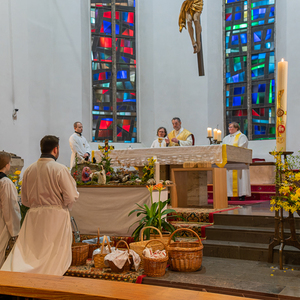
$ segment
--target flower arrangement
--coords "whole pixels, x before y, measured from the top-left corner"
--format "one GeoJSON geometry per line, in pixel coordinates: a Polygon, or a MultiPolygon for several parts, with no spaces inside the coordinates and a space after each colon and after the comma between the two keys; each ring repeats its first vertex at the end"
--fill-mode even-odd
{"type": "MultiPolygon", "coordinates": [[[[171,213],[175,213],[175,217],[180,217],[176,215],[176,210],[172,209],[165,208],[170,201],[170,199],[163,201],[160,200],[161,195],[161,191],[165,189],[161,183],[160,184],[147,186],[150,193],[151,205],[149,208],[145,203],[144,206],[137,204],[139,208],[135,209],[130,212],[128,216],[136,212],[138,218],[141,214],[143,216],[141,220],[134,222],[130,227],[137,223],[138,225],[133,232],[132,235],[136,241],[138,241],[142,228],[149,226],[157,227],[160,231],[163,230],[171,233],[175,231],[175,229],[172,224],[168,223],[166,219],[167,214],[171,213]],[[153,202],[153,196],[152,194],[154,190],[159,190],[159,202],[153,202]]],[[[148,240],[150,236],[150,230],[148,229],[143,232],[148,240]]]]}
{"type": "Polygon", "coordinates": [[[157,159],[153,159],[153,157],[152,157],[148,159],[148,163],[144,165],[142,172],[143,171],[142,183],[146,183],[149,179],[154,178],[154,168],[156,160],[157,159]]]}
{"type": "Polygon", "coordinates": [[[21,194],[22,180],[21,182],[20,177],[21,171],[17,170],[16,170],[13,175],[8,175],[8,176],[12,181],[16,187],[17,191],[19,195],[21,194]]]}
{"type": "Polygon", "coordinates": [[[103,166],[104,169],[106,174],[109,173],[110,176],[111,172],[112,174],[114,170],[111,166],[111,159],[109,156],[109,155],[114,148],[114,146],[110,146],[108,143],[108,140],[105,140],[105,145],[104,147],[99,145],[98,144],[98,148],[102,153],[101,161],[99,162],[99,166],[103,166]]]}
{"type": "Polygon", "coordinates": [[[282,208],[286,211],[292,213],[300,210],[300,173],[298,169],[300,164],[300,156],[290,156],[286,161],[282,161],[281,157],[282,153],[276,153],[274,150],[271,154],[273,155],[276,161],[276,176],[275,183],[278,190],[278,195],[274,196],[270,202],[271,206],[270,211],[277,211],[282,208]]]}

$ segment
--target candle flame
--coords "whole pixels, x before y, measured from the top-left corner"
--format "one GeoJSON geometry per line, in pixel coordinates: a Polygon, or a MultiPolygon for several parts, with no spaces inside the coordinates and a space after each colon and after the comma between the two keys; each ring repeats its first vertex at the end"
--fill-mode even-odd
{"type": "Polygon", "coordinates": [[[282,58],[281,61],[284,62],[284,58],[282,58]]]}

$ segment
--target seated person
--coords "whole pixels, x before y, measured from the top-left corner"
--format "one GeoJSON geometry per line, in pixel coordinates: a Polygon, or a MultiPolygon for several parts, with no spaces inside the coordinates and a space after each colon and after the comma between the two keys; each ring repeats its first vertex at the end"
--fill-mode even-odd
{"type": "Polygon", "coordinates": [[[167,138],[167,132],[166,128],[162,127],[159,127],[157,131],[157,134],[158,138],[152,142],[151,148],[167,147],[169,143],[166,142],[167,138]]]}
{"type": "Polygon", "coordinates": [[[193,142],[192,133],[185,129],[181,127],[181,122],[180,118],[176,117],[175,116],[172,120],[172,123],[174,130],[172,131],[168,134],[168,138],[166,142],[169,143],[169,146],[192,146],[193,144],[193,142]]]}

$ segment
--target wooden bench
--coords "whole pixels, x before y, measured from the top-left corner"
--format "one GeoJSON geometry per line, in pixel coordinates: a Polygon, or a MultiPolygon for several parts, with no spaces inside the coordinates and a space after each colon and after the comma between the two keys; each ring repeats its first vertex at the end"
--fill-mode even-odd
{"type": "Polygon", "coordinates": [[[169,299],[176,300],[192,299],[211,300],[238,300],[243,298],[239,297],[181,289],[154,286],[110,281],[99,280],[84,278],[76,278],[60,276],[46,275],[0,271],[0,295],[6,295],[39,299],[57,299],[72,300],[83,299],[87,300],[92,299],[116,299],[121,300],[130,299],[165,300],[169,299]]]}

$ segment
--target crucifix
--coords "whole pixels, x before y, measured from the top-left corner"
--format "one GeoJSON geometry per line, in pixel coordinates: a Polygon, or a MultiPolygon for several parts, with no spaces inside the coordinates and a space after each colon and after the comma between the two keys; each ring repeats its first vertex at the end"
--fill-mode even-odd
{"type": "Polygon", "coordinates": [[[179,16],[179,29],[181,33],[183,27],[186,28],[186,22],[187,24],[188,30],[191,40],[193,48],[193,53],[197,54],[198,68],[199,76],[203,76],[205,75],[204,71],[202,39],[201,35],[202,29],[200,21],[200,16],[202,12],[203,8],[203,0],[185,0],[182,5],[179,16]],[[193,21],[195,29],[194,31],[193,25],[193,21]]]}

